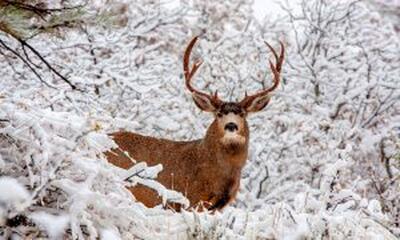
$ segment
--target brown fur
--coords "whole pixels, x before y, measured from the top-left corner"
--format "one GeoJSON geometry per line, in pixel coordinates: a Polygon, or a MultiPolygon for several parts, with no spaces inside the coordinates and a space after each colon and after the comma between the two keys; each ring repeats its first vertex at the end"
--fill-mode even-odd
{"type": "MultiPolygon", "coordinates": [[[[189,200],[192,207],[202,205],[209,209],[221,209],[234,199],[239,187],[240,176],[241,170],[244,165],[247,158],[249,133],[247,125],[244,119],[244,128],[238,133],[247,139],[244,144],[222,144],[220,140],[223,136],[223,132],[219,130],[217,118],[209,128],[204,139],[186,142],[181,142],[144,136],[138,134],[127,132],[118,132],[111,135],[122,151],[127,151],[131,157],[138,161],[144,161],[149,165],[155,165],[159,163],[163,164],[163,171],[161,171],[157,179],[161,183],[168,188],[176,190],[184,194],[189,200]]],[[[139,185],[134,187],[129,188],[137,200],[143,203],[148,207],[153,207],[161,203],[161,199],[154,190],[139,185]]],[[[119,150],[113,150],[114,154],[110,152],[106,153],[109,162],[119,167],[127,169],[133,165],[132,161],[119,150]]],[[[180,206],[174,205],[175,210],[179,210],[180,206]]]]}
{"type": "MultiPolygon", "coordinates": [[[[115,165],[126,169],[131,167],[134,163],[120,151],[127,151],[131,157],[138,161],[145,161],[149,165],[162,164],[164,168],[156,179],[167,188],[174,189],[186,195],[193,207],[201,205],[210,210],[216,210],[221,209],[234,199],[239,187],[241,170],[246,162],[248,152],[249,132],[246,117],[248,113],[261,111],[270,101],[270,93],[279,86],[281,68],[284,58],[284,45],[280,42],[281,50],[279,55],[266,41],[267,47],[272,51],[275,58],[275,65],[270,60],[270,66],[274,76],[274,83],[271,87],[250,95],[246,94],[243,100],[239,102],[225,102],[220,99],[217,94],[209,95],[195,89],[191,84],[191,79],[202,63],[199,59],[190,66],[190,52],[199,37],[194,37],[190,42],[184,53],[183,64],[186,88],[191,92],[195,103],[201,110],[214,113],[215,119],[207,131],[206,136],[202,139],[186,142],[180,142],[143,136],[138,134],[126,132],[117,132],[112,135],[120,150],[113,150],[116,154],[110,152],[106,153],[109,162],[115,165]]],[[[137,199],[149,207],[153,207],[161,203],[161,200],[154,191],[143,186],[134,186],[129,189],[137,199]]],[[[171,205],[179,211],[180,205],[171,205]]]]}

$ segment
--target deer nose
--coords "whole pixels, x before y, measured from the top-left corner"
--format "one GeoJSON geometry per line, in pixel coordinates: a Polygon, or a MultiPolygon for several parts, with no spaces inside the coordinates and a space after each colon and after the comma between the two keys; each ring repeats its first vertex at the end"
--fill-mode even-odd
{"type": "Polygon", "coordinates": [[[235,123],[231,122],[227,124],[226,124],[224,129],[229,131],[233,132],[238,130],[238,127],[235,123]]]}

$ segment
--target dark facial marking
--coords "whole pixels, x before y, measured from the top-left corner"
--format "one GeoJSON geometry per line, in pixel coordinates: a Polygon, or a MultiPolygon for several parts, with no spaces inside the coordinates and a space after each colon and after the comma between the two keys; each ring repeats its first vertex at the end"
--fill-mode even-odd
{"type": "Polygon", "coordinates": [[[225,115],[230,114],[228,113],[240,114],[244,112],[242,108],[239,104],[232,102],[226,102],[222,104],[219,109],[219,113],[225,115]]]}

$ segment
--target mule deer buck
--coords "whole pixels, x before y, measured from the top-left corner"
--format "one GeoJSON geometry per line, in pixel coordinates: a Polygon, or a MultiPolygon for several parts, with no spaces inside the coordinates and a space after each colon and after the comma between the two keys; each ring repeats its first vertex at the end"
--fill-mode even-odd
{"type": "MultiPolygon", "coordinates": [[[[221,209],[234,199],[239,187],[241,171],[247,159],[249,139],[249,130],[246,118],[247,114],[262,110],[270,101],[270,93],[279,86],[281,69],[284,58],[284,45],[280,42],[281,49],[279,56],[269,44],[265,42],[275,58],[275,64],[269,61],[270,67],[273,74],[273,84],[270,88],[262,90],[252,95],[245,95],[244,99],[239,102],[225,102],[218,97],[217,93],[210,95],[195,89],[191,82],[194,75],[201,65],[201,60],[196,61],[190,69],[189,62],[191,51],[199,37],[194,37],[185,50],[183,61],[183,67],[186,87],[191,93],[195,104],[203,111],[213,113],[214,119],[203,138],[191,141],[175,141],[150,137],[124,131],[113,133],[112,137],[120,148],[106,153],[109,162],[126,170],[135,164],[123,152],[128,152],[130,157],[139,161],[145,161],[148,165],[162,164],[163,168],[157,179],[161,183],[166,187],[183,193],[188,199],[191,207],[200,206],[209,210],[217,210],[221,209]]],[[[138,200],[148,207],[153,207],[161,203],[161,199],[155,191],[140,185],[128,188],[138,200]]],[[[179,211],[181,206],[174,204],[172,207],[179,211]]]]}

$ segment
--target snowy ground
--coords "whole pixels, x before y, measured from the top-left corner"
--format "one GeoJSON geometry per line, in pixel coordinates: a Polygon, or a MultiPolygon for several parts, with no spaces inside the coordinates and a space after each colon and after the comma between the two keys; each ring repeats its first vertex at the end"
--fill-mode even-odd
{"type": "MultiPolygon", "coordinates": [[[[228,2],[186,0],[180,5],[166,6],[156,1],[145,0],[129,3],[98,1],[89,3],[118,13],[115,18],[124,20],[119,28],[88,27],[85,31],[71,30],[59,37],[39,35],[29,41],[45,58],[82,91],[75,90],[48,70],[32,52],[27,52],[45,83],[39,80],[22,61],[0,46],[0,239],[48,238],[53,239],[255,239],[398,239],[400,235],[400,100],[400,41],[392,23],[366,2],[311,0],[282,7],[280,17],[274,15],[262,20],[261,1],[232,0],[228,2]],[[240,191],[236,203],[215,214],[189,212],[177,213],[157,207],[149,210],[134,200],[124,186],[123,178],[128,173],[107,163],[102,152],[115,146],[106,133],[124,129],[158,137],[185,140],[202,137],[212,117],[198,110],[183,85],[181,60],[184,47],[192,36],[204,32],[195,53],[206,61],[197,75],[196,85],[205,91],[218,89],[223,99],[234,100],[242,97],[245,90],[254,91],[272,83],[266,61],[270,56],[262,40],[266,40],[276,46],[281,39],[287,47],[282,83],[266,110],[249,118],[251,134],[249,159],[242,174],[240,191]]],[[[0,39],[23,55],[22,47],[9,36],[0,32],[0,39]]]]}

